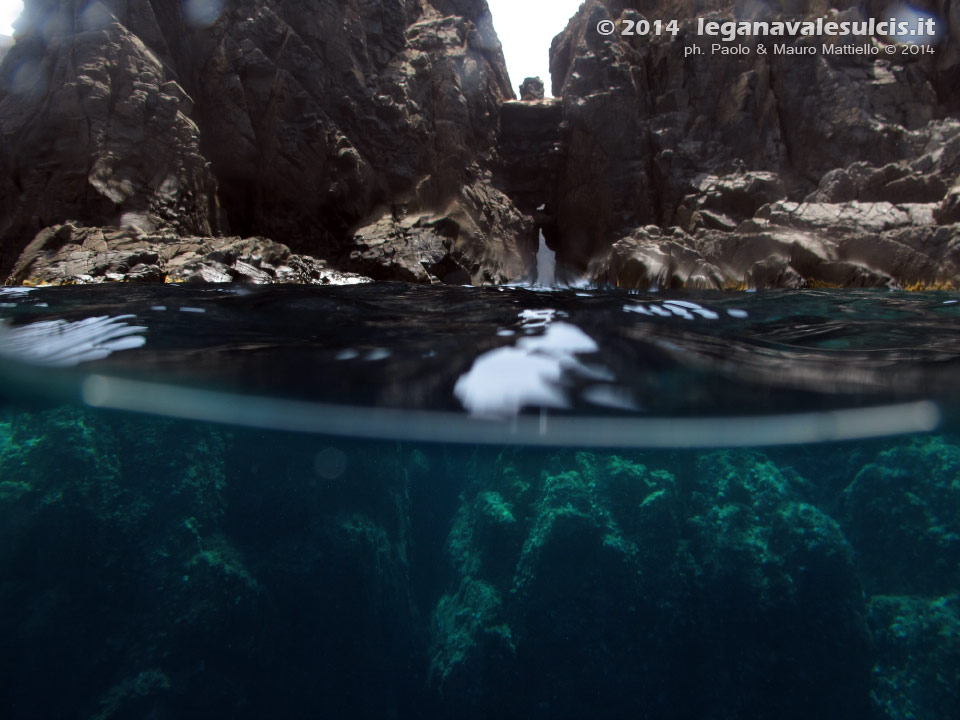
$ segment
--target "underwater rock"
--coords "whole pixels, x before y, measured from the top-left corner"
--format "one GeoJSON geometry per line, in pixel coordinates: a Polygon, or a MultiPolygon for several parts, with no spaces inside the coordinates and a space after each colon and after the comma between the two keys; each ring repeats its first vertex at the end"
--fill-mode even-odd
{"type": "Polygon", "coordinates": [[[9,413],[0,418],[0,586],[1,666],[5,679],[0,688],[5,717],[129,717],[209,715],[302,717],[318,712],[338,717],[380,718],[422,707],[426,662],[422,627],[415,611],[409,579],[410,521],[405,472],[396,448],[318,447],[316,438],[271,438],[265,453],[262,433],[227,432],[205,425],[65,409],[9,413]],[[50,677],[59,676],[56,693],[49,693],[50,677]]]}
{"type": "Polygon", "coordinates": [[[845,533],[856,551],[858,572],[867,593],[885,595],[918,594],[936,595],[960,592],[960,539],[955,526],[960,509],[960,489],[956,482],[960,467],[960,448],[941,437],[935,436],[884,451],[863,467],[841,496],[839,516],[845,533]]]}
{"type": "Polygon", "coordinates": [[[952,716],[960,705],[960,597],[953,594],[939,597],[877,595],[869,601],[869,620],[879,658],[873,672],[875,687],[871,697],[880,717],[891,720],[907,720],[913,718],[944,718],[952,716]]]}
{"type": "Polygon", "coordinates": [[[467,493],[447,543],[458,578],[437,605],[432,677],[443,708],[469,707],[477,717],[504,711],[508,717],[581,717],[593,711],[608,717],[749,716],[807,717],[822,712],[835,717],[861,718],[867,709],[871,665],[863,601],[853,570],[852,552],[834,521],[801,499],[810,490],[800,477],[750,453],[707,453],[695,464],[673,464],[680,474],[657,468],[656,459],[559,453],[539,464],[533,454],[509,453],[467,493]]]}
{"type": "Polygon", "coordinates": [[[225,436],[215,429],[165,421],[110,417],[67,408],[13,415],[0,423],[0,509],[3,546],[0,556],[5,581],[0,589],[4,643],[1,665],[7,679],[0,694],[12,717],[93,715],[110,709],[134,712],[171,695],[181,695],[224,670],[223,658],[208,657],[206,672],[186,650],[191,644],[237,634],[260,607],[260,589],[241,557],[217,529],[223,510],[225,436]],[[45,692],[51,674],[70,667],[55,693],[45,692]]]}
{"type": "Polygon", "coordinates": [[[387,716],[544,718],[621,717],[800,718],[952,718],[957,702],[959,636],[955,542],[957,447],[940,438],[838,447],[833,451],[779,448],[775,455],[741,451],[609,453],[421,447],[249,430],[224,430],[196,424],[66,408],[8,412],[0,417],[0,630],[1,701],[8,717],[120,717],[205,715],[382,718],[387,716]],[[51,674],[61,674],[57,693],[48,692],[51,674]],[[844,530],[822,508],[835,509],[844,530]]]}

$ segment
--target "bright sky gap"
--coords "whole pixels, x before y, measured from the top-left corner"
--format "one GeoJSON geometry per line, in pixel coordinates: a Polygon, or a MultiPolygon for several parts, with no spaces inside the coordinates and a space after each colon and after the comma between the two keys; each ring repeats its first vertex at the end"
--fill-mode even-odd
{"type": "Polygon", "coordinates": [[[507,68],[514,91],[519,95],[518,87],[525,77],[539,76],[543,80],[547,96],[552,95],[549,68],[549,49],[552,39],[564,29],[581,4],[583,0],[488,0],[495,28],[503,47],[507,68]]]}
{"type": "Polygon", "coordinates": [[[22,2],[19,0],[0,0],[0,35],[13,35],[12,22],[20,15],[22,8],[22,2]]]}

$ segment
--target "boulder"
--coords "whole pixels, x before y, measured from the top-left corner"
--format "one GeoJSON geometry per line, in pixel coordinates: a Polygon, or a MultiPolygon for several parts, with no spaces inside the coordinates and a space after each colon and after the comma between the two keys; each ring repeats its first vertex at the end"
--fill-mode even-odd
{"type": "Polygon", "coordinates": [[[539,76],[535,77],[529,77],[524,80],[520,87],[520,100],[525,102],[541,100],[544,99],[545,90],[543,82],[539,76]]]}

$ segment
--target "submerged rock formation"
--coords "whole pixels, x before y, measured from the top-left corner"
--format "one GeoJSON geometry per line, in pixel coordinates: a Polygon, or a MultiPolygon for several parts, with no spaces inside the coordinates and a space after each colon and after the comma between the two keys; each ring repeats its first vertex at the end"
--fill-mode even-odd
{"type": "Polygon", "coordinates": [[[42,228],[73,220],[88,226],[132,226],[146,234],[267,236],[294,249],[378,276],[397,278],[395,257],[413,256],[399,265],[415,265],[421,252],[431,259],[408,279],[435,279],[430,269],[481,283],[517,279],[529,271],[533,253],[517,245],[530,240],[531,224],[491,182],[500,104],[513,95],[485,1],[235,0],[118,0],[58,2],[28,0],[16,43],[0,68],[0,273],[7,276],[22,249],[42,228]],[[408,234],[397,229],[406,219],[425,217],[444,231],[421,231],[413,249],[408,234]]]}
{"type": "Polygon", "coordinates": [[[592,452],[485,449],[352,441],[314,435],[236,429],[71,407],[13,410],[0,417],[0,628],[0,702],[9,720],[43,717],[215,717],[484,718],[716,718],[954,719],[960,694],[960,545],[956,531],[960,446],[949,436],[744,451],[592,452]]]}
{"type": "Polygon", "coordinates": [[[666,467],[626,457],[585,453],[552,456],[546,464],[528,456],[504,454],[481,487],[467,490],[447,543],[460,584],[437,603],[432,676],[448,714],[489,717],[492,712],[513,718],[602,717],[806,717],[823,711],[835,718],[867,718],[870,666],[864,602],[853,576],[853,554],[835,521],[802,499],[810,486],[797,474],[750,453],[706,453],[666,467]]]}

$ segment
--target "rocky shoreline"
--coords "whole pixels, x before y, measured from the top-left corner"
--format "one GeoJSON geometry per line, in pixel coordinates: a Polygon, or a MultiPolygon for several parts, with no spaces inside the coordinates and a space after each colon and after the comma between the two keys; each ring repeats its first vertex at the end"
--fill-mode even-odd
{"type": "Polygon", "coordinates": [[[696,34],[698,18],[857,21],[887,11],[877,3],[775,3],[760,11],[744,2],[711,1],[695,9],[674,0],[640,4],[618,0],[587,0],[551,46],[552,100],[531,82],[515,97],[485,0],[286,0],[241,0],[208,15],[192,16],[171,0],[115,0],[90,6],[77,0],[56,5],[28,0],[17,40],[0,63],[0,275],[9,283],[180,279],[321,282],[335,271],[380,280],[489,284],[533,278],[539,230],[567,273],[603,285],[641,289],[860,286],[951,288],[960,286],[956,246],[960,233],[960,8],[944,0],[914,4],[939,24],[934,52],[920,55],[844,54],[847,47],[886,48],[886,37],[787,37],[785,45],[798,50],[836,45],[837,53],[757,53],[758,37],[737,38],[738,54],[710,52],[717,38],[696,34]],[[188,273],[136,260],[218,252],[237,243],[278,245],[310,271],[252,273],[194,259],[207,270],[188,273]],[[645,19],[677,19],[677,33],[600,35],[597,24],[613,20],[622,29],[645,19]],[[81,240],[59,243],[64,227],[81,240]]]}

